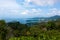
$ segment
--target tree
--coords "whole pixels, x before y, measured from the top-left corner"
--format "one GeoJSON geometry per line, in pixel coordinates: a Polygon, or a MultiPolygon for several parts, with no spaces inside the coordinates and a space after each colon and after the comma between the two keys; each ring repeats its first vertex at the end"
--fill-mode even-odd
{"type": "Polygon", "coordinates": [[[36,25],[31,27],[30,26],[30,31],[31,35],[36,36],[38,36],[40,33],[40,28],[36,25]]]}
{"type": "Polygon", "coordinates": [[[55,21],[56,27],[57,28],[55,29],[60,30],[60,19],[58,19],[55,21]]]}
{"type": "Polygon", "coordinates": [[[49,21],[45,24],[47,29],[50,30],[55,29],[56,28],[55,23],[54,21],[49,21]]]}
{"type": "Polygon", "coordinates": [[[9,26],[13,29],[13,32],[14,36],[18,37],[18,36],[26,34],[24,32],[26,31],[27,27],[27,25],[26,24],[22,24],[19,22],[15,22],[17,21],[13,22],[9,22],[8,25],[9,26]]]}
{"type": "Polygon", "coordinates": [[[7,28],[6,23],[4,20],[0,20],[0,34],[1,40],[6,40],[6,35],[7,31],[6,26],[7,28]]]}

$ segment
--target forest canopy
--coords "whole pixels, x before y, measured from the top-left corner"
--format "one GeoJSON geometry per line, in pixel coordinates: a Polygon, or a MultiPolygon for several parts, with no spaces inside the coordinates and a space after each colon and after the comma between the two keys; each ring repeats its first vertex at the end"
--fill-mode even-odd
{"type": "MultiPolygon", "coordinates": [[[[5,20],[0,20],[0,40],[9,40],[10,39],[11,40],[11,37],[18,37],[18,39],[23,37],[23,38],[27,37],[28,39],[30,37],[35,38],[33,40],[37,37],[43,40],[45,37],[45,40],[48,40],[52,38],[52,39],[53,40],[55,37],[55,40],[58,40],[56,39],[60,40],[60,20],[58,19],[54,21],[50,21],[44,22],[45,21],[38,23],[40,22],[36,23],[35,24],[37,25],[32,25],[30,26],[26,24],[21,24],[21,23],[16,21],[12,22],[10,22],[6,23],[5,20]],[[52,37],[52,36],[53,36],[54,37],[52,37]],[[48,37],[49,37],[49,38],[48,39],[48,37]]],[[[37,39],[36,38],[36,40],[37,40],[37,39]]]]}

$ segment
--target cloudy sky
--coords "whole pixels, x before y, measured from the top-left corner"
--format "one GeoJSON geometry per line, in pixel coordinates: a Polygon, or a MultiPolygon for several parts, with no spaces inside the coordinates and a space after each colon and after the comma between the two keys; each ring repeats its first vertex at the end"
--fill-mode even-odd
{"type": "Polygon", "coordinates": [[[0,0],[0,18],[24,18],[37,17],[48,17],[56,15],[60,15],[60,0],[0,0]]]}

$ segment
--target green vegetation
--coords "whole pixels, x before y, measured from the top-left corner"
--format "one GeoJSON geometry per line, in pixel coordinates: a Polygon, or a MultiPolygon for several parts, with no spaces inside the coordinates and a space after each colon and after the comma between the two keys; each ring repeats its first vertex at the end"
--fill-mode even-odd
{"type": "Polygon", "coordinates": [[[22,24],[18,22],[14,21],[16,22],[10,22],[6,23],[4,20],[0,20],[0,40],[60,40],[60,20],[58,19],[54,21],[40,22],[41,23],[37,22],[39,23],[34,23],[37,25],[31,25],[30,27],[26,24],[22,24]]]}

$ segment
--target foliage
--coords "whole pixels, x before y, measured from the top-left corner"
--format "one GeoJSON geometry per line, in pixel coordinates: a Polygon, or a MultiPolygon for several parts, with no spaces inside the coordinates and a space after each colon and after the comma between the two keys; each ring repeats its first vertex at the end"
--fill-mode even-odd
{"type": "Polygon", "coordinates": [[[21,24],[21,23],[16,21],[14,22],[10,22],[6,23],[4,20],[0,20],[0,40],[60,40],[60,20],[58,19],[55,21],[49,21],[45,22],[45,21],[39,23],[38,21],[38,23],[34,23],[35,25],[28,26],[27,24],[21,24]]]}

